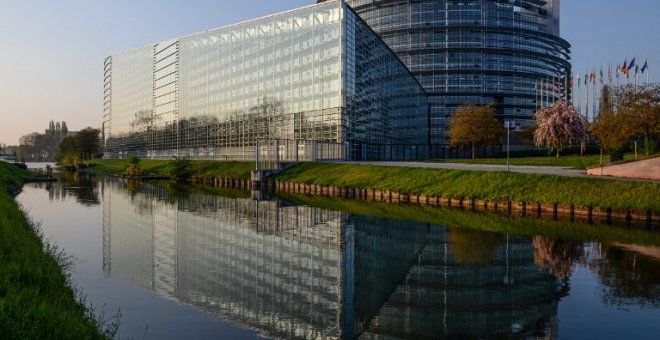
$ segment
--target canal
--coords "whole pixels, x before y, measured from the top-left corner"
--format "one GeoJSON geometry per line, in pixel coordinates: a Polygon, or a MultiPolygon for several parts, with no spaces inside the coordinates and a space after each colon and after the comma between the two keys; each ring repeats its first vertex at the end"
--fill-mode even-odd
{"type": "Polygon", "coordinates": [[[601,225],[583,225],[433,208],[410,207],[299,196],[276,197],[263,194],[162,183],[140,183],[116,178],[62,173],[59,182],[26,185],[17,199],[35,222],[39,223],[46,239],[64,250],[71,258],[70,273],[72,281],[104,320],[120,319],[118,337],[147,339],[286,338],[582,338],[616,338],[655,339],[660,332],[660,241],[658,232],[601,225]]]}

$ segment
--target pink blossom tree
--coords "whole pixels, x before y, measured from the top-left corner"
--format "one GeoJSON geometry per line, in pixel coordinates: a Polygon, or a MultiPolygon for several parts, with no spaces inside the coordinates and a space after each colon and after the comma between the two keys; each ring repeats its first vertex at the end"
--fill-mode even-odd
{"type": "Polygon", "coordinates": [[[566,102],[561,100],[556,102],[550,108],[543,108],[538,111],[535,116],[537,123],[537,128],[534,134],[535,145],[538,147],[545,145],[551,152],[555,151],[558,159],[563,146],[566,143],[570,144],[579,143],[583,151],[585,147],[588,137],[588,123],[586,119],[578,113],[573,106],[566,102]]]}

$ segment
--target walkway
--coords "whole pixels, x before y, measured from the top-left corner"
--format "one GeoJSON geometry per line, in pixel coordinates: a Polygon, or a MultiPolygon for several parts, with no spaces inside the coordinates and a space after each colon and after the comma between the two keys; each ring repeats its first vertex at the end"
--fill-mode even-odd
{"type": "MultiPolygon", "coordinates": [[[[507,165],[474,164],[454,163],[422,162],[417,162],[403,161],[399,162],[387,161],[354,161],[352,162],[345,162],[351,164],[361,164],[387,166],[410,167],[442,169],[460,170],[483,171],[507,171],[507,165]]],[[[581,170],[568,167],[544,166],[512,166],[509,167],[511,172],[545,174],[574,177],[593,177],[587,175],[586,170],[581,170]]]]}
{"type": "MultiPolygon", "coordinates": [[[[342,163],[355,164],[375,165],[384,166],[411,167],[422,168],[443,169],[458,170],[481,171],[507,171],[507,165],[453,163],[433,162],[398,161],[349,161],[342,163]]],[[[617,180],[641,182],[659,182],[649,179],[640,179],[616,177],[604,176],[592,176],[588,175],[586,170],[577,169],[568,167],[548,166],[518,166],[510,165],[510,171],[520,173],[545,174],[570,177],[584,177],[617,180]]]]}

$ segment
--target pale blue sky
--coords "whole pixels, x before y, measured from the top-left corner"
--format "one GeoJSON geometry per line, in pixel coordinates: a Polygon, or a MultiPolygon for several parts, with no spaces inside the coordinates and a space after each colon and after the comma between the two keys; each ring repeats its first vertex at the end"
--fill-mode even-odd
{"type": "MultiPolygon", "coordinates": [[[[110,54],[148,44],[311,4],[314,0],[225,0],[193,1],[158,0],[121,0],[103,1],[81,0],[1,0],[0,5],[0,116],[0,143],[17,144],[19,137],[34,131],[43,132],[51,119],[58,121],[65,120],[71,130],[76,130],[89,126],[100,127],[102,118],[102,85],[103,60],[110,54]]],[[[660,0],[562,0],[561,23],[562,37],[572,43],[574,69],[579,70],[632,58],[644,59],[648,57],[652,81],[660,80],[660,19],[660,0]]]]}

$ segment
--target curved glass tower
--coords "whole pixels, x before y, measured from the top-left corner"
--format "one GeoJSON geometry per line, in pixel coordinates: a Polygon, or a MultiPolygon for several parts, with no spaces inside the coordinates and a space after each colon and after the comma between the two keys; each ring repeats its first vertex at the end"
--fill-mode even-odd
{"type": "Polygon", "coordinates": [[[417,78],[428,93],[431,105],[430,122],[431,126],[430,143],[446,143],[447,118],[462,103],[484,104],[494,102],[500,119],[517,121],[523,125],[531,124],[535,110],[561,98],[570,98],[570,44],[559,36],[559,0],[345,0],[349,5],[377,32],[417,78]]]}

